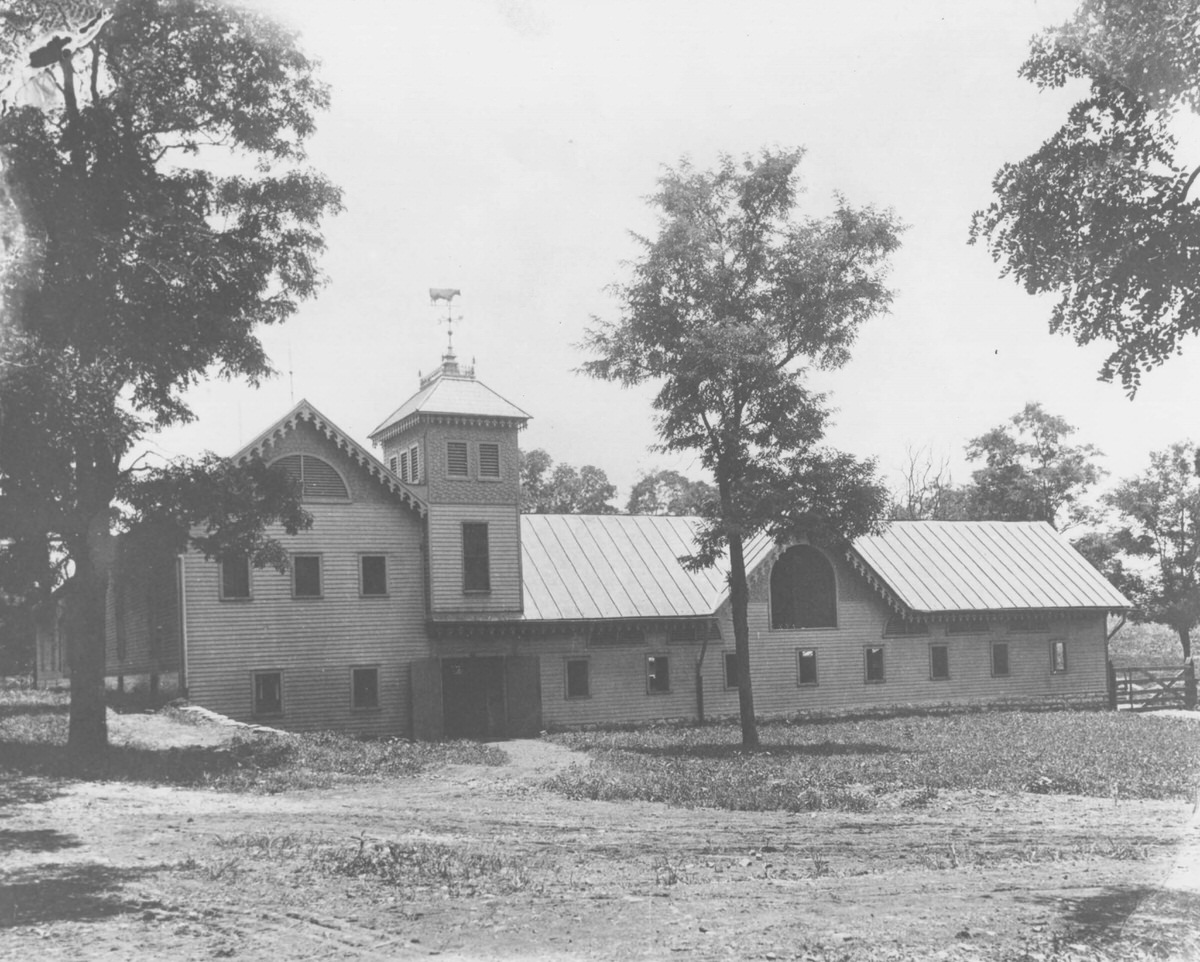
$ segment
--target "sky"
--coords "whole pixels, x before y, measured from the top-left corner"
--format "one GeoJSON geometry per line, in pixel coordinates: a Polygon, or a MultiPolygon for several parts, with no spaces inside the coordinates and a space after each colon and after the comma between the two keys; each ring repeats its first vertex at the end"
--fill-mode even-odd
{"type": "Polygon", "coordinates": [[[926,448],[949,463],[955,481],[970,480],[964,445],[1036,400],[1077,427],[1076,442],[1095,444],[1114,480],[1143,470],[1150,452],[1194,435],[1200,401],[1200,342],[1146,377],[1135,399],[1096,378],[1106,347],[1081,347],[1047,329],[1053,299],[1032,297],[999,270],[984,247],[967,245],[971,213],[989,204],[991,180],[1003,162],[1021,160],[1055,131],[1082,88],[1042,92],[1016,75],[1034,33],[1067,20],[1075,4],[1061,0],[858,0],[569,2],[565,0],[348,0],[256,0],[301,33],[301,46],[320,61],[334,101],[310,144],[309,161],[344,189],[346,210],[326,225],[325,289],[290,321],[261,335],[280,375],[258,388],[220,381],[204,382],[188,395],[198,421],[150,440],[161,455],[231,454],[304,398],[360,441],[409,395],[446,347],[445,310],[429,304],[429,287],[456,287],[454,348],[484,383],[532,415],[521,446],[546,449],[557,461],[601,466],[624,497],[641,472],[669,466],[703,477],[698,461],[655,453],[651,387],[629,390],[576,373],[587,356],[579,345],[593,319],[619,316],[609,289],[638,251],[630,232],[653,234],[656,220],[646,201],[663,169],[686,157],[700,167],[767,148],[805,147],[799,214],[823,214],[838,190],[853,204],[892,208],[908,226],[889,278],[896,295],[890,313],[864,325],[848,366],[813,378],[836,410],[828,443],[876,462],[894,485],[911,449],[926,448]]]}

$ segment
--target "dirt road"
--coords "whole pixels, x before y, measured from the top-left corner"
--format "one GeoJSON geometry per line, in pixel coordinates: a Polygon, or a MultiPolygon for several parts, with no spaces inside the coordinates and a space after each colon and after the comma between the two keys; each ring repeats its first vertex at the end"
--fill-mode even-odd
{"type": "Polygon", "coordinates": [[[0,957],[36,959],[475,959],[479,958],[564,959],[1012,959],[1057,948],[1062,958],[1193,958],[1200,893],[1160,891],[1191,813],[1189,804],[944,792],[918,808],[883,805],[870,813],[749,813],[571,801],[549,794],[539,784],[560,767],[586,761],[553,744],[531,741],[505,744],[511,763],[499,768],[461,766],[421,778],[346,789],[253,796],[114,783],[46,783],[24,778],[0,786],[0,957]],[[331,872],[329,854],[383,850],[375,840],[399,842],[433,870],[402,886],[331,872]],[[453,852],[475,855],[483,870],[467,879],[446,859],[453,852]],[[1163,925],[1128,924],[1136,908],[1153,903],[1163,925]]]}

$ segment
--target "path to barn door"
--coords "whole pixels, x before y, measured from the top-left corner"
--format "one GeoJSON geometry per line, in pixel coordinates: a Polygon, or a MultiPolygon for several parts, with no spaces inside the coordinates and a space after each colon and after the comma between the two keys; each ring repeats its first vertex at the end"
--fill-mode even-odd
{"type": "MultiPolygon", "coordinates": [[[[944,792],[920,807],[880,807],[868,812],[739,812],[569,800],[544,789],[546,777],[587,760],[554,743],[536,740],[500,743],[510,758],[505,766],[453,765],[421,776],[267,795],[187,790],[145,784],[53,781],[31,777],[6,783],[0,804],[0,957],[52,959],[426,959],[837,959],[926,958],[1000,960],[1059,949],[1045,958],[1135,959],[1161,935],[1161,928],[1138,930],[1136,909],[1170,876],[1192,805],[1054,795],[944,792]]],[[[1200,906],[1200,894],[1185,894],[1153,908],[1176,920],[1200,906]]],[[[146,723],[144,740],[179,750],[181,733],[159,731],[161,719],[146,723]]],[[[125,716],[119,737],[136,739],[137,716],[125,716]]],[[[208,743],[224,734],[193,725],[208,743]]]]}

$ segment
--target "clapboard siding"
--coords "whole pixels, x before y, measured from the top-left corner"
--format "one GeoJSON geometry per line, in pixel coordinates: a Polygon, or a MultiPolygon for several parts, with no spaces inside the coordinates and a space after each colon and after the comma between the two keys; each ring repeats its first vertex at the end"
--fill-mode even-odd
{"type": "Polygon", "coordinates": [[[177,559],[164,553],[158,560],[158,566],[145,571],[130,571],[127,564],[117,566],[110,581],[106,599],[106,672],[107,676],[122,675],[158,674],[178,671],[180,664],[179,610],[176,581],[177,559]]]}
{"type": "MultiPolygon", "coordinates": [[[[424,628],[424,593],[420,519],[407,508],[392,502],[380,486],[359,485],[354,503],[305,505],[315,519],[312,530],[293,536],[274,531],[290,552],[319,553],[322,560],[322,598],[293,599],[290,576],[269,568],[252,570],[252,598],[247,601],[220,601],[218,565],[192,553],[185,560],[185,580],[188,605],[188,684],[190,700],[233,718],[297,730],[331,728],[360,733],[407,733],[410,723],[408,667],[412,660],[430,654],[424,628]],[[283,716],[252,718],[252,678],[255,671],[283,671],[283,716]],[[380,710],[355,712],[350,706],[350,673],[352,666],[379,667],[380,710]],[[362,553],[386,555],[389,595],[368,598],[360,595],[359,558],[362,553]]],[[[343,471],[353,477],[354,468],[343,466],[343,471]]]]}
{"type": "Polygon", "coordinates": [[[428,517],[430,553],[432,607],[435,613],[456,612],[518,612],[521,607],[520,529],[517,505],[513,503],[506,505],[430,505],[428,517]],[[466,593],[463,589],[463,565],[462,526],[463,522],[487,522],[488,528],[491,591],[484,593],[466,593]]]}

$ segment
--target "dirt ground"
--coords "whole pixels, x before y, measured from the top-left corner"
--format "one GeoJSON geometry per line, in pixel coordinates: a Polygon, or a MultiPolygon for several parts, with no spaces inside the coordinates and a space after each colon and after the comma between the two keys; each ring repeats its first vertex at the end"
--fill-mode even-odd
{"type": "MultiPolygon", "coordinates": [[[[424,777],[353,788],[253,796],[115,783],[65,783],[26,778],[0,781],[0,958],[11,959],[532,959],[1037,959],[1057,950],[1060,958],[1197,958],[1200,894],[1164,887],[1192,815],[1192,805],[1028,794],[942,793],[921,807],[883,806],[869,813],[746,813],[565,800],[538,786],[562,766],[586,761],[549,742],[505,742],[510,763],[502,767],[460,766],[424,777]],[[363,846],[373,840],[438,843],[492,856],[516,871],[520,884],[430,885],[400,886],[330,873],[313,853],[363,846]]],[[[123,716],[114,721],[113,740],[167,746],[228,738],[229,730],[215,725],[180,726],[154,716],[123,716]]]]}

